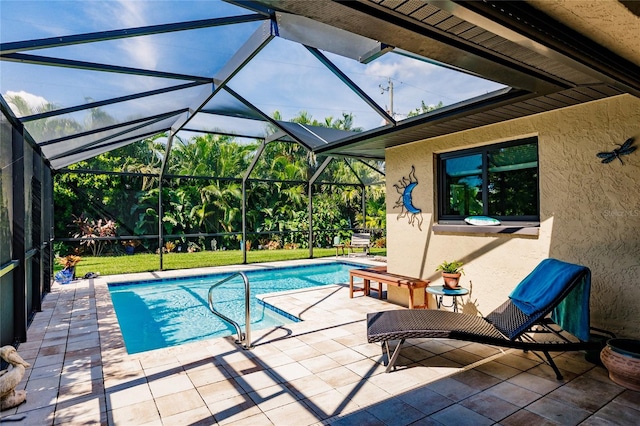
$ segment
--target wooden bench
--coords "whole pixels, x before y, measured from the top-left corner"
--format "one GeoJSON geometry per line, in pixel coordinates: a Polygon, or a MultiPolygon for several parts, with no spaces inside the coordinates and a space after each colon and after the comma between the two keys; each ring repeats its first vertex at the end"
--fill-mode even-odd
{"type": "Polygon", "coordinates": [[[388,273],[385,266],[350,270],[350,298],[353,298],[353,293],[362,291],[365,295],[369,295],[372,281],[377,282],[378,286],[377,290],[379,299],[382,299],[382,284],[384,284],[409,289],[409,308],[427,308],[427,294],[426,289],[431,281],[396,274],[388,273]],[[424,293],[424,305],[414,305],[414,289],[421,289],[424,293]],[[363,288],[354,287],[354,277],[363,278],[363,288]]]}

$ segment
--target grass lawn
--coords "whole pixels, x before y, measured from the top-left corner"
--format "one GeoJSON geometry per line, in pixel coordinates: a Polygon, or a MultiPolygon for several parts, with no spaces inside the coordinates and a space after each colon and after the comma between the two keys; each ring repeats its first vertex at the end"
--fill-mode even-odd
{"type": "MultiPolygon", "coordinates": [[[[76,267],[76,276],[81,277],[90,272],[98,272],[102,275],[109,275],[155,271],[159,270],[159,255],[153,254],[136,254],[132,255],[92,257],[83,255],[80,262],[76,267]]],[[[242,252],[238,250],[228,250],[226,251],[204,251],[192,253],[171,253],[163,255],[163,270],[169,270],[242,264],[242,252]]],[[[256,263],[274,261],[304,259],[309,258],[309,249],[296,249],[294,250],[264,250],[247,252],[247,263],[256,263]]],[[[316,248],[314,252],[314,258],[335,257],[335,248],[320,249],[316,248]]],[[[371,248],[370,254],[376,256],[386,256],[386,248],[371,248]]],[[[55,272],[62,268],[56,263],[55,272]]]]}

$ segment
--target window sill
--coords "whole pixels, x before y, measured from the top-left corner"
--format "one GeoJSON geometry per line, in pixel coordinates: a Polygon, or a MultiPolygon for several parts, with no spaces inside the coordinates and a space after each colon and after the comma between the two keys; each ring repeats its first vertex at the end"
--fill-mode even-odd
{"type": "Polygon", "coordinates": [[[477,226],[465,224],[434,224],[432,227],[433,231],[437,233],[473,234],[503,234],[529,236],[538,236],[540,228],[537,224],[528,224],[524,225],[516,224],[492,226],[477,226]]]}

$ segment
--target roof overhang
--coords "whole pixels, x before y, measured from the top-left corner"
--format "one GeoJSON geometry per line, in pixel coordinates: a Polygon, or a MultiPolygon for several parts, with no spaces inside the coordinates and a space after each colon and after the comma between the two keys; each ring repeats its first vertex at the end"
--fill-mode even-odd
{"type": "Polygon", "coordinates": [[[260,0],[256,2],[280,11],[304,16],[383,43],[506,85],[511,88],[457,104],[398,123],[346,138],[316,149],[316,153],[384,159],[384,149],[415,141],[625,93],[640,96],[640,68],[637,62],[628,60],[590,38],[588,33],[576,31],[526,2],[474,1],[381,2],[370,0],[343,1],[339,0],[317,0],[311,3],[292,0],[260,0]]]}
{"type": "MultiPolygon", "coordinates": [[[[150,112],[133,113],[119,122],[102,124],[68,133],[32,139],[55,169],[137,141],[156,133],[169,132],[171,136],[180,131],[215,133],[247,138],[294,141],[319,154],[384,160],[386,148],[627,93],[640,97],[640,48],[637,43],[640,21],[635,3],[612,0],[590,2],[530,0],[526,2],[433,0],[429,1],[331,0],[240,0],[230,2],[256,13],[15,42],[1,43],[0,56],[3,61],[17,63],[174,80],[171,85],[20,117],[15,116],[3,98],[0,107],[7,116],[28,131],[47,119],[69,116],[96,108],[118,108],[124,104],[154,104],[161,96],[169,95],[183,102],[150,112]],[[227,84],[237,75],[275,38],[287,39],[303,46],[351,92],[380,117],[380,126],[367,132],[355,133],[285,122],[271,117],[227,84]],[[367,64],[390,51],[493,81],[505,88],[408,119],[398,120],[378,104],[322,52],[329,52],[367,64]],[[186,70],[179,73],[58,57],[35,55],[28,51],[175,32],[223,27],[228,25],[251,25],[255,30],[229,60],[210,77],[186,70]],[[243,121],[240,132],[217,126],[223,119],[243,121]],[[276,135],[266,135],[264,125],[275,128],[276,135]],[[604,12],[611,16],[611,21],[600,24],[604,12]]],[[[313,97],[304,99],[313,105],[313,97]]]]}

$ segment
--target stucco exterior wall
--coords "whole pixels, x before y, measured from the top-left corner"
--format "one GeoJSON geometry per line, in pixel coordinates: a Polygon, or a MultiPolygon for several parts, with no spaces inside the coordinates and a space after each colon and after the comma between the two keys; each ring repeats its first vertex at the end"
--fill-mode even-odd
{"type": "Polygon", "coordinates": [[[443,260],[459,259],[465,262],[462,285],[472,288],[470,296],[464,298],[463,312],[486,314],[505,301],[512,289],[544,258],[551,257],[588,266],[592,271],[591,308],[591,325],[614,332],[620,337],[640,338],[640,150],[623,158],[625,165],[617,161],[603,165],[595,154],[601,151],[610,151],[630,137],[636,136],[636,145],[640,146],[640,99],[627,95],[585,104],[388,149],[386,153],[387,187],[387,223],[388,271],[430,279],[434,285],[442,284],[440,273],[434,270],[443,260]],[[518,139],[534,135],[538,137],[539,151],[541,224],[538,236],[437,233],[432,230],[436,199],[435,154],[470,147],[518,139]],[[413,192],[413,204],[422,211],[422,230],[400,215],[400,208],[393,208],[399,196],[393,185],[409,174],[413,165],[418,185],[413,192]]]}

